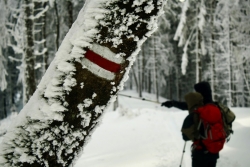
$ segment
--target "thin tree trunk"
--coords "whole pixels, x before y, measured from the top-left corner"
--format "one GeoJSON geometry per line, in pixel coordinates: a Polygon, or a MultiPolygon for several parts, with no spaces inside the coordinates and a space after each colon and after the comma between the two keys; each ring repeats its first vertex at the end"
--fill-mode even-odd
{"type": "Polygon", "coordinates": [[[248,76],[248,72],[247,68],[249,67],[248,64],[250,63],[247,63],[247,60],[243,59],[243,63],[242,65],[243,71],[242,69],[243,73],[244,82],[243,86],[244,84],[243,91],[243,96],[244,102],[243,107],[248,107],[250,106],[249,103],[250,87],[249,82],[247,76],[248,76]]]}
{"type": "Polygon", "coordinates": [[[132,71],[129,75],[129,79],[130,77],[129,82],[129,89],[132,90],[133,88],[133,80],[132,71]]]}
{"type": "Polygon", "coordinates": [[[232,66],[231,57],[229,53],[228,61],[228,65],[229,77],[229,82],[231,82],[227,85],[229,85],[228,92],[228,97],[229,95],[228,100],[228,106],[234,106],[234,101],[235,103],[233,96],[234,98],[234,91],[235,93],[234,88],[234,83],[233,78],[234,78],[233,74],[233,70],[232,66]]]}
{"type": "Polygon", "coordinates": [[[7,116],[7,100],[6,93],[7,95],[6,91],[6,89],[3,93],[3,101],[4,107],[3,105],[4,111],[4,118],[8,117],[7,116]]]}
{"type": "Polygon", "coordinates": [[[158,75],[157,72],[158,74],[157,65],[157,57],[156,53],[157,55],[156,48],[156,44],[155,39],[156,41],[156,35],[154,35],[153,38],[154,46],[153,44],[154,50],[154,74],[155,86],[156,100],[159,101],[159,94],[158,81],[159,83],[158,79],[158,75]]]}
{"type": "Polygon", "coordinates": [[[229,30],[229,35],[228,48],[229,46],[228,50],[229,48],[228,59],[228,70],[229,74],[228,77],[229,77],[228,79],[230,83],[227,85],[229,86],[228,91],[228,106],[233,106],[234,102],[236,102],[234,98],[234,91],[235,93],[234,87],[234,83],[233,78],[234,80],[233,73],[233,69],[231,59],[231,47],[230,38],[231,40],[230,33],[230,27],[229,30]]]}
{"type": "MultiPolygon", "coordinates": [[[[168,99],[173,99],[173,92],[171,88],[171,85],[173,82],[171,73],[168,77],[168,99]]],[[[176,81],[177,81],[177,80],[176,79],[176,81]]],[[[177,84],[177,83],[176,82],[176,84],[177,84]]]]}
{"type": "Polygon", "coordinates": [[[133,77],[136,85],[136,89],[138,92],[139,87],[137,78],[134,68],[134,66],[132,66],[132,71],[133,77]]]}
{"type": "Polygon", "coordinates": [[[151,93],[151,72],[152,71],[148,70],[148,93],[151,93]]]}
{"type": "Polygon", "coordinates": [[[139,97],[142,97],[142,84],[141,77],[143,69],[142,71],[141,67],[140,62],[142,58],[142,56],[140,53],[138,56],[138,62],[137,60],[138,64],[138,67],[137,65],[138,69],[138,89],[139,97]]]}
{"type": "MultiPolygon", "coordinates": [[[[42,18],[43,26],[42,25],[43,34],[44,44],[43,42],[43,47],[47,49],[47,42],[46,37],[47,39],[47,33],[46,28],[47,24],[46,19],[47,19],[47,15],[46,13],[48,12],[45,12],[42,18]]],[[[48,68],[49,65],[48,60],[48,50],[44,53],[43,58],[44,72],[43,70],[44,74],[45,72],[48,68]]],[[[46,8],[48,4],[48,2],[44,2],[43,5],[44,8],[46,8]]]]}
{"type": "Polygon", "coordinates": [[[58,9],[56,0],[54,2],[55,13],[56,21],[56,50],[58,50],[59,46],[60,31],[60,18],[58,13],[58,9]]]}
{"type": "Polygon", "coordinates": [[[141,87],[142,91],[145,89],[145,77],[146,69],[145,71],[146,63],[145,55],[146,57],[144,49],[144,44],[142,47],[142,60],[141,58],[142,64],[142,72],[141,76],[142,74],[141,79],[141,85],[142,89],[141,87]]]}
{"type": "Polygon", "coordinates": [[[116,111],[117,107],[118,109],[119,104],[118,95],[117,97],[113,104],[113,111],[116,111]]]}
{"type": "Polygon", "coordinates": [[[67,0],[68,14],[69,23],[68,24],[68,25],[70,29],[73,23],[73,5],[72,0],[67,0]]]}
{"type": "MultiPolygon", "coordinates": [[[[176,61],[177,67],[176,66],[173,70],[177,71],[176,72],[175,82],[172,78],[171,80],[173,81],[171,83],[175,84],[176,86],[176,97],[177,95],[176,99],[180,101],[181,101],[181,96],[182,98],[181,93],[182,93],[181,84],[181,74],[179,66],[180,68],[181,66],[181,56],[178,52],[179,48],[178,47],[178,42],[176,41],[174,41],[174,53],[178,54],[177,55],[176,61]]],[[[171,98],[172,100],[172,96],[173,92],[171,92],[171,98]]],[[[169,87],[171,87],[171,85],[170,83],[169,87]]],[[[171,88],[169,89],[173,90],[171,88]]],[[[177,28],[177,25],[176,26],[177,28]]]]}
{"type": "MultiPolygon", "coordinates": [[[[197,49],[196,54],[196,83],[200,82],[202,78],[202,74],[201,59],[201,41],[202,43],[201,36],[201,31],[198,24],[199,24],[199,19],[197,16],[197,23],[196,30],[197,34],[196,37],[196,51],[197,49]]],[[[199,15],[200,10],[199,6],[196,10],[196,15],[199,15]]],[[[200,8],[201,6],[201,1],[200,3],[200,8]]]]}
{"type": "Polygon", "coordinates": [[[212,28],[211,33],[211,48],[212,46],[211,51],[212,49],[211,54],[211,84],[212,94],[212,98],[215,99],[215,90],[216,92],[215,84],[216,78],[215,61],[215,34],[214,36],[215,32],[215,25],[214,21],[215,15],[214,17],[216,5],[216,0],[213,0],[211,3],[211,24],[210,24],[212,28]]]}

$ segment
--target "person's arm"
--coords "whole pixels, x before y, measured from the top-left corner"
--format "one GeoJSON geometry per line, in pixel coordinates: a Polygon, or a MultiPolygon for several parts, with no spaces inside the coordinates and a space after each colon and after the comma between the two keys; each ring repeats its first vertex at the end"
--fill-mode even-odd
{"type": "Polygon", "coordinates": [[[188,107],[186,102],[182,102],[171,100],[173,101],[167,101],[162,103],[161,106],[164,106],[170,108],[171,107],[175,107],[182,110],[188,110],[188,107]]]}

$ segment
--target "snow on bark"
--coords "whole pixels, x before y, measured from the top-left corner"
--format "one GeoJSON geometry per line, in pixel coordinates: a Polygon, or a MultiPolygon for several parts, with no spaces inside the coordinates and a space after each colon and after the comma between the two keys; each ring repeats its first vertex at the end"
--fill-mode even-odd
{"type": "Polygon", "coordinates": [[[6,26],[6,20],[5,20],[7,13],[6,6],[5,2],[0,1],[1,8],[0,9],[0,14],[2,17],[0,19],[0,34],[1,38],[0,43],[0,90],[3,91],[6,89],[8,84],[6,80],[6,77],[8,74],[5,68],[5,63],[6,61],[3,52],[3,48],[6,48],[7,44],[6,35],[7,31],[6,26]]]}
{"type": "Polygon", "coordinates": [[[5,167],[10,166],[30,166],[34,167],[55,166],[60,167],[69,166],[74,163],[88,141],[93,131],[97,126],[100,121],[101,116],[109,104],[115,100],[117,92],[123,88],[123,84],[127,80],[129,71],[142,44],[157,28],[157,19],[163,12],[164,0],[126,0],[122,1],[118,0],[92,0],[87,2],[79,14],[77,19],[63,41],[55,57],[30,100],[24,107],[8,132],[4,137],[0,147],[0,164],[5,167]],[[86,60],[90,61],[98,67],[113,73],[114,77],[99,76],[96,72],[91,70],[85,65],[86,60]],[[99,59],[104,59],[115,67],[111,69],[100,62],[99,59]],[[107,48],[101,53],[94,53],[95,47],[100,48],[107,48]],[[103,55],[110,52],[114,53],[107,56],[103,55]],[[97,60],[92,60],[95,55],[97,60]]]}
{"type": "Polygon", "coordinates": [[[8,74],[4,67],[4,62],[5,60],[1,53],[2,52],[0,48],[0,88],[1,88],[0,90],[3,91],[7,88],[7,84],[6,77],[8,74]]]}
{"type": "Polygon", "coordinates": [[[35,76],[35,65],[34,56],[35,58],[34,51],[34,32],[33,28],[34,23],[33,18],[33,8],[32,1],[30,0],[24,0],[23,11],[24,9],[24,23],[25,27],[24,32],[24,47],[23,62],[24,74],[23,98],[23,103],[26,104],[26,103],[30,98],[36,89],[35,76]]]}

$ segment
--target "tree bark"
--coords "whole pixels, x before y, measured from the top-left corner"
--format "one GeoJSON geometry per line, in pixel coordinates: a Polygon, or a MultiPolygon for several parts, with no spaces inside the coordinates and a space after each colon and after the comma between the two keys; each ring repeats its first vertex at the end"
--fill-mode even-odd
{"type": "Polygon", "coordinates": [[[211,85],[212,93],[212,97],[215,101],[215,94],[216,88],[215,84],[216,78],[215,61],[215,34],[214,36],[215,32],[215,23],[214,21],[215,15],[216,1],[217,0],[212,0],[210,8],[211,8],[211,14],[210,12],[211,21],[211,25],[212,29],[211,34],[211,47],[212,45],[211,52],[211,85]]]}
{"type": "Polygon", "coordinates": [[[24,58],[25,67],[24,72],[25,70],[24,79],[24,86],[23,84],[24,90],[24,95],[23,99],[25,105],[36,90],[35,74],[34,65],[35,65],[34,46],[33,26],[33,22],[32,18],[33,14],[32,0],[24,0],[25,7],[24,11],[25,17],[24,23],[25,21],[25,39],[24,58]]]}
{"type": "Polygon", "coordinates": [[[142,72],[141,83],[142,89],[141,87],[142,91],[145,90],[145,80],[146,68],[145,70],[146,64],[146,58],[144,57],[146,57],[144,49],[145,45],[143,45],[142,48],[142,61],[141,59],[142,63],[142,72]]]}
{"type": "Polygon", "coordinates": [[[56,42],[55,40],[56,46],[56,50],[60,49],[59,48],[59,44],[60,32],[60,19],[58,11],[58,8],[56,0],[54,2],[55,15],[56,19],[56,33],[55,31],[56,35],[56,42]]]}
{"type": "Polygon", "coordinates": [[[137,67],[138,70],[138,89],[139,97],[142,97],[142,83],[143,85],[141,77],[142,75],[143,70],[141,64],[140,64],[142,57],[142,56],[140,53],[138,56],[138,62],[137,60],[138,64],[138,67],[137,65],[138,68],[137,67]]]}
{"type": "Polygon", "coordinates": [[[133,65],[132,68],[132,74],[136,85],[136,89],[138,92],[139,88],[138,82],[137,78],[136,73],[133,65]]]}
{"type": "Polygon", "coordinates": [[[68,25],[70,29],[73,23],[73,5],[72,0],[67,0],[68,14],[68,21],[69,19],[68,24],[68,25]]]}
{"type": "MultiPolygon", "coordinates": [[[[47,13],[46,11],[42,17],[43,27],[42,25],[43,39],[45,40],[43,44],[43,48],[46,49],[47,49],[47,39],[46,41],[47,37],[47,32],[46,28],[47,24],[46,18],[47,20],[47,13]]],[[[49,67],[48,56],[49,58],[48,50],[44,53],[43,58],[43,62],[44,70],[44,74],[45,72],[48,68],[49,67]]],[[[48,2],[43,2],[43,7],[46,8],[48,4],[48,2]]]]}
{"type": "Polygon", "coordinates": [[[159,93],[158,82],[159,84],[158,77],[158,72],[157,67],[158,63],[157,58],[156,43],[156,35],[153,36],[153,41],[154,55],[154,77],[155,85],[154,83],[155,89],[157,103],[159,100],[159,93]]]}
{"type": "MultiPolygon", "coordinates": [[[[201,43],[202,41],[201,34],[202,36],[201,31],[198,24],[199,23],[199,19],[197,16],[197,23],[196,32],[197,30],[196,41],[196,51],[197,49],[196,54],[196,83],[201,82],[202,78],[202,72],[201,59],[201,55],[202,51],[201,50],[201,43]]],[[[200,11],[198,7],[197,10],[197,15],[198,16],[200,11]]]]}

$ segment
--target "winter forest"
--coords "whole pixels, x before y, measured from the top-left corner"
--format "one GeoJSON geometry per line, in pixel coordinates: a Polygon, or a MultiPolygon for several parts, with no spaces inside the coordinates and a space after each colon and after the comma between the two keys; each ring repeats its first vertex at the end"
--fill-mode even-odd
{"type": "MultiPolygon", "coordinates": [[[[129,79],[125,84],[125,89],[129,89],[136,90],[141,97],[143,92],[154,93],[158,101],[160,96],[168,99],[183,100],[183,96],[187,93],[193,90],[193,85],[198,82],[205,80],[211,83],[214,99],[233,107],[250,107],[250,74],[248,73],[250,66],[250,37],[250,0],[185,0],[183,3],[178,0],[168,0],[164,8],[164,13],[158,20],[158,29],[143,45],[129,74],[129,79]]],[[[0,119],[5,118],[13,112],[19,112],[33,94],[43,75],[53,59],[62,41],[72,25],[85,2],[84,0],[0,0],[0,7],[0,92],[0,119]]]]}

